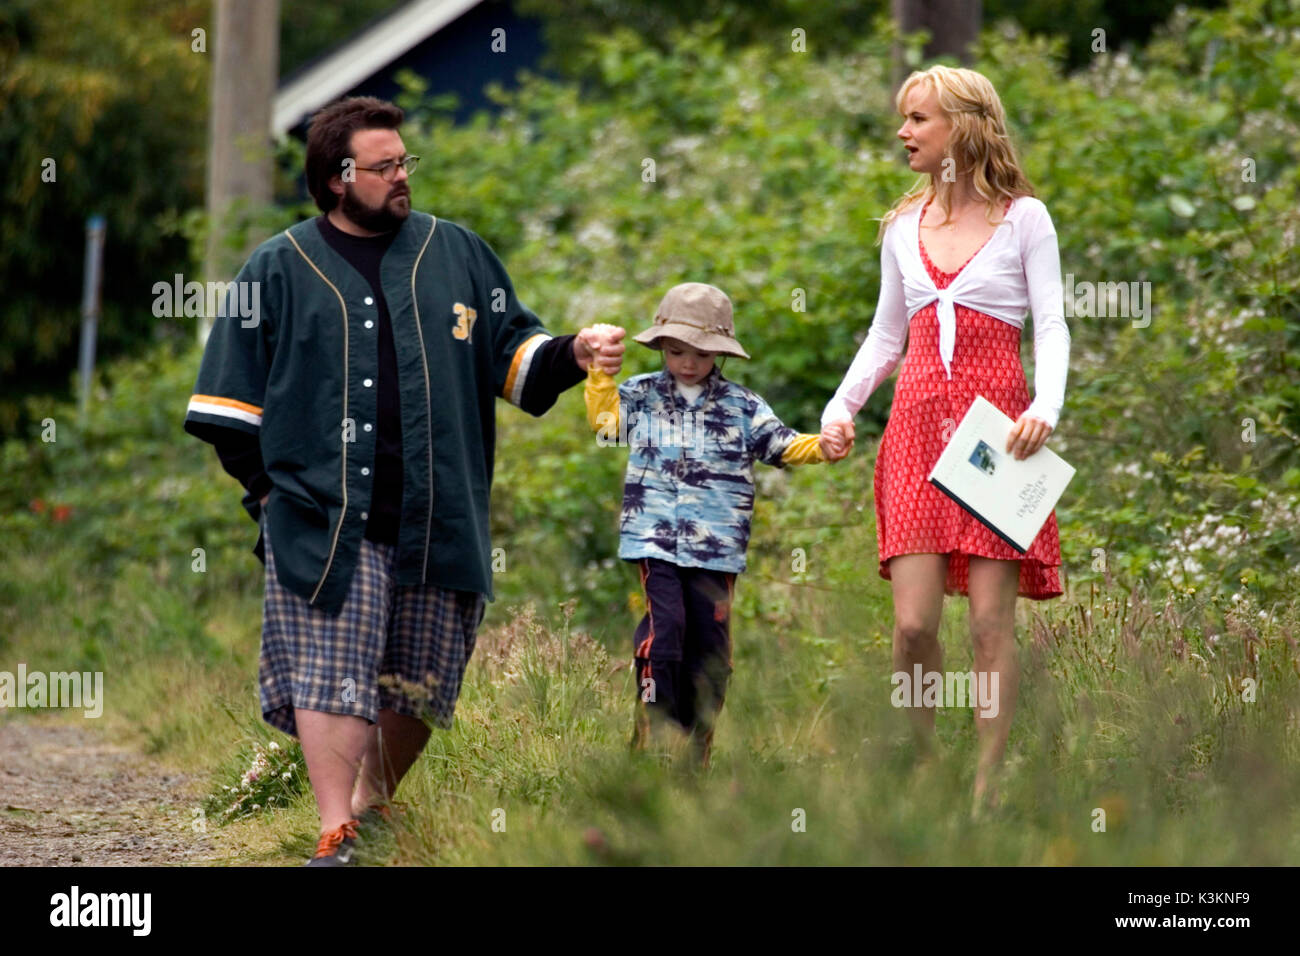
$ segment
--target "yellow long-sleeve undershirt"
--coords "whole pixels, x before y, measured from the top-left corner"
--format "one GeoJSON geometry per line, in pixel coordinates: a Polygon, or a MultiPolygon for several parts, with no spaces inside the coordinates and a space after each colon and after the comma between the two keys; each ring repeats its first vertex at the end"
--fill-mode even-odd
{"type": "MultiPolygon", "coordinates": [[[[611,441],[617,440],[619,429],[619,399],[616,380],[592,363],[584,389],[584,396],[589,424],[594,431],[611,441]]],[[[799,433],[782,454],[782,465],[816,464],[827,461],[821,449],[819,434],[799,433]]]]}

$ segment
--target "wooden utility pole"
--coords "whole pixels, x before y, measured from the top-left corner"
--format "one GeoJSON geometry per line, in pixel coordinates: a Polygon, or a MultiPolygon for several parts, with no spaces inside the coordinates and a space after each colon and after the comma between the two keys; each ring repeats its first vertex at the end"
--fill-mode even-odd
{"type": "MultiPolygon", "coordinates": [[[[982,22],[982,0],[892,0],[892,14],[902,33],[910,33],[923,28],[930,32],[931,39],[922,50],[926,59],[947,55],[955,57],[964,65],[971,63],[971,45],[978,35],[982,22]]],[[[893,61],[895,91],[912,69],[905,62],[901,45],[895,45],[893,61]]]]}
{"type": "MultiPolygon", "coordinates": [[[[207,190],[207,205],[210,227],[204,270],[207,281],[230,281],[249,252],[265,236],[249,235],[242,249],[229,250],[224,242],[231,226],[226,217],[239,206],[269,203],[273,197],[273,142],[270,130],[273,101],[278,81],[279,23],[279,0],[216,0],[214,30],[210,51],[212,57],[207,190]]],[[[210,316],[200,320],[199,341],[205,343],[212,320],[210,316]]]]}

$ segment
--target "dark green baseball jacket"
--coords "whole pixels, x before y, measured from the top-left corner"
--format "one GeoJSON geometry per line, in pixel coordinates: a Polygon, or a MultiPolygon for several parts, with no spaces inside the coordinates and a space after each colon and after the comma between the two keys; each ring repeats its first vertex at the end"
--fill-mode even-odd
{"type": "MultiPolygon", "coordinates": [[[[258,435],[266,472],[273,481],[265,515],[277,544],[276,571],[283,584],[332,616],[341,612],[358,559],[371,500],[378,391],[377,309],[368,282],[323,240],[314,220],[306,220],[258,246],[240,272],[228,296],[240,295],[240,283],[259,283],[256,299],[245,287],[242,301],[259,303],[256,317],[241,318],[234,298],[213,324],[184,422],[185,431],[212,443],[228,428],[258,435]]],[[[397,356],[403,441],[403,487],[398,552],[398,585],[435,585],[492,595],[489,496],[494,460],[496,395],[538,416],[554,403],[555,391],[534,387],[537,349],[551,338],[535,314],[519,303],[506,270],[486,242],[466,227],[412,210],[381,262],[381,281],[391,319],[397,356]]],[[[262,518],[259,501],[247,494],[243,504],[255,522],[262,518]]]]}

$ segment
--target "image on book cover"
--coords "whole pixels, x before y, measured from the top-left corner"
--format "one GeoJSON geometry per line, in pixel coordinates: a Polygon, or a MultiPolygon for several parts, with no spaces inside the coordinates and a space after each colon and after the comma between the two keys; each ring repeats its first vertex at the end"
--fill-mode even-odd
{"type": "Polygon", "coordinates": [[[999,457],[997,453],[983,440],[979,440],[968,460],[972,464],[988,475],[994,475],[996,468],[996,463],[999,457]]]}

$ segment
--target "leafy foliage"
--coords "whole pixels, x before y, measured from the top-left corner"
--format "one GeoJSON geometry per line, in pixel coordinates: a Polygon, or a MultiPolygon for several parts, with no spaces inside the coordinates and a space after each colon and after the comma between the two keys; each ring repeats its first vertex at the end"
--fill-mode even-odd
{"type": "MultiPolygon", "coordinates": [[[[571,74],[588,36],[607,33],[620,28],[633,30],[660,50],[670,51],[675,33],[712,21],[725,22],[730,46],[761,46],[788,43],[792,29],[802,29],[812,56],[835,56],[856,50],[863,35],[873,29],[876,17],[890,14],[893,5],[883,0],[700,0],[687,4],[671,0],[518,0],[519,10],[544,18],[551,65],[571,74]]],[[[1010,18],[1035,36],[1061,36],[1066,39],[1067,61],[1071,69],[1086,64],[1091,55],[1095,30],[1104,30],[1110,50],[1140,48],[1180,4],[1177,0],[982,0],[982,16],[985,27],[1010,18]]],[[[1194,7],[1218,7],[1223,0],[1204,0],[1183,5],[1194,7]]]]}
{"type": "Polygon", "coordinates": [[[47,382],[53,370],[75,366],[87,217],[99,213],[107,219],[98,353],[110,356],[140,348],[167,331],[150,312],[152,283],[187,267],[185,244],[168,231],[165,223],[202,199],[208,57],[191,49],[191,28],[207,28],[207,4],[198,0],[126,0],[112,5],[65,0],[14,0],[0,8],[0,155],[5,156],[6,172],[0,191],[0,285],[6,292],[0,307],[0,437],[24,427],[17,396],[47,382]],[[52,159],[54,181],[42,179],[52,159]]]}

